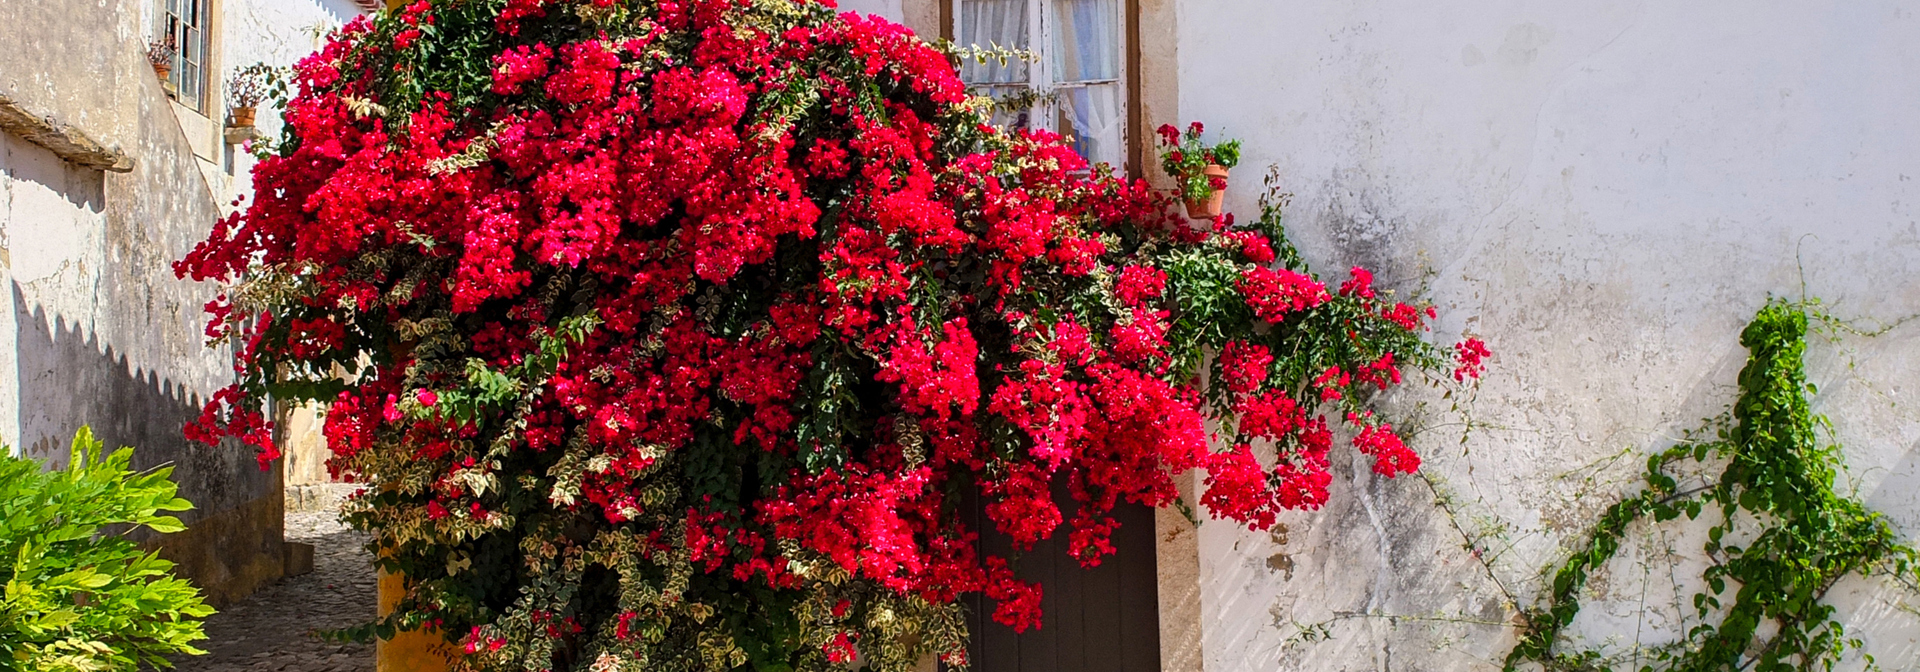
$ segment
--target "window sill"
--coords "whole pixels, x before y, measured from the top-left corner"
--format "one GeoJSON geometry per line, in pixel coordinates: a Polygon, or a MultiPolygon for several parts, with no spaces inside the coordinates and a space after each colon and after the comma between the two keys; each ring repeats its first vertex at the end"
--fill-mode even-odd
{"type": "Polygon", "coordinates": [[[267,136],[255,126],[249,125],[247,126],[230,126],[225,128],[223,132],[225,143],[229,145],[241,145],[250,141],[258,142],[266,140],[267,136]]]}
{"type": "Polygon", "coordinates": [[[170,105],[193,152],[199,159],[217,163],[223,149],[220,128],[212,119],[175,100],[169,100],[170,105]]]}

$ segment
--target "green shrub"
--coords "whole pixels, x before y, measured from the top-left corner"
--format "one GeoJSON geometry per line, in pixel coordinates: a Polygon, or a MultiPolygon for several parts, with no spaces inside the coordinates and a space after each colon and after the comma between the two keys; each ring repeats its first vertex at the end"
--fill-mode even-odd
{"type": "Polygon", "coordinates": [[[192,504],[177,497],[169,466],[137,474],[130,469],[131,447],[105,454],[101,443],[83,426],[73,440],[69,467],[48,472],[35,460],[9,455],[0,458],[0,569],[5,572],[4,613],[0,613],[0,654],[12,662],[12,669],[62,672],[134,670],[141,666],[170,668],[166,655],[205,653],[189,644],[204,637],[199,620],[212,613],[195,587],[169,573],[174,564],[142,549],[124,535],[143,526],[163,534],[186,529],[177,518],[159,513],[191,510],[192,504]]]}

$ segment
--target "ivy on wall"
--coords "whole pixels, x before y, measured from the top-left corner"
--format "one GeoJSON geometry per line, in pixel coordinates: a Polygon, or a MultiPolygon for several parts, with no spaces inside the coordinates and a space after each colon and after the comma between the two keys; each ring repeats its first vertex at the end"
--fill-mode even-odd
{"type": "Polygon", "coordinates": [[[1653,663],[1640,669],[1694,672],[1830,669],[1862,641],[1848,635],[1825,596],[1841,578],[1855,574],[1912,575],[1920,552],[1904,544],[1885,518],[1833,489],[1840,447],[1820,444],[1815,433],[1829,421],[1811,412],[1802,360],[1808,323],[1806,304],[1775,301],[1764,307],[1742,333],[1741,342],[1751,354],[1738,379],[1741,394],[1730,412],[1700,433],[1649,459],[1643,493],[1608,508],[1584,544],[1554,575],[1545,607],[1525,613],[1527,624],[1504,666],[1510,671],[1531,660],[1550,670],[1610,670],[1609,661],[1594,650],[1566,650],[1560,635],[1581,610],[1579,596],[1593,572],[1614,557],[1629,526],[1650,516],[1656,524],[1680,517],[1717,516],[1702,550],[1709,562],[1702,578],[1705,589],[1691,598],[1699,622],[1681,640],[1653,651],[1653,663]],[[1688,462],[1702,468],[1723,467],[1717,477],[1684,486],[1675,473],[1688,462]]]}

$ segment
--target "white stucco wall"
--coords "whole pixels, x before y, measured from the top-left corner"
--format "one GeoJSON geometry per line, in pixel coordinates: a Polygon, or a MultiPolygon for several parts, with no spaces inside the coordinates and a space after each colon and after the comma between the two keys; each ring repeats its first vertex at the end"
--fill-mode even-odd
{"type": "MultiPolygon", "coordinates": [[[[1433,426],[1417,437],[1426,478],[1381,479],[1354,463],[1325,511],[1290,515],[1285,544],[1214,521],[1200,527],[1205,670],[1495,670],[1513,642],[1513,603],[1534,606],[1544,568],[1557,565],[1601,510],[1635,486],[1646,454],[1725,407],[1744,356],[1736,335],[1768,295],[1825,297],[1836,314],[1870,323],[1920,314],[1920,8],[1897,0],[1837,3],[1568,1],[1560,2],[1183,0],[1178,7],[1179,114],[1248,144],[1228,204],[1250,214],[1261,173],[1275,165],[1296,199],[1288,221],[1294,237],[1323,272],[1363,263],[1402,291],[1426,285],[1442,313],[1437,340],[1480,335],[1497,354],[1468,415],[1477,425],[1461,444],[1462,421],[1435,392],[1407,392],[1390,401],[1433,426]],[[1306,636],[1305,626],[1325,623],[1324,640],[1306,636]]],[[[1859,495],[1920,540],[1920,322],[1873,339],[1814,340],[1808,362],[1818,410],[1832,416],[1859,495]]],[[[1699,551],[1698,527],[1635,528],[1640,542],[1599,579],[1574,633],[1618,653],[1671,638],[1677,602],[1672,575],[1698,571],[1653,553],[1668,543],[1684,558],[1699,551]]],[[[1847,624],[1887,670],[1920,666],[1920,619],[1892,606],[1920,600],[1870,579],[1834,591],[1847,624]]]]}
{"type": "MultiPolygon", "coordinates": [[[[36,308],[46,305],[85,306],[97,301],[99,274],[104,265],[105,201],[103,172],[72,165],[42,147],[0,132],[0,258],[0,277],[16,288],[4,297],[7,306],[32,298],[36,308]]],[[[16,452],[34,447],[21,445],[21,439],[49,441],[34,452],[64,463],[64,445],[53,445],[51,437],[73,429],[62,426],[65,404],[56,410],[46,405],[19,405],[19,389],[60,383],[46,378],[55,375],[52,365],[34,352],[14,347],[11,356],[0,357],[0,381],[18,381],[23,374],[31,383],[0,386],[0,408],[18,408],[18,413],[0,413],[0,442],[16,452]]],[[[37,316],[32,309],[3,311],[15,321],[40,319],[65,322],[79,318],[47,315],[43,306],[37,316]]],[[[36,325],[48,334],[74,330],[79,325],[36,325]]]]}
{"type": "MultiPolygon", "coordinates": [[[[279,67],[289,66],[324,46],[326,36],[359,14],[361,10],[348,0],[223,0],[219,7],[222,12],[223,59],[226,64],[222,77],[221,91],[225,91],[225,81],[238,69],[256,63],[279,67]]],[[[241,147],[234,147],[232,163],[232,179],[230,196],[251,196],[251,183],[247,176],[254,160],[241,147]]],[[[261,103],[256,125],[267,138],[278,139],[282,125],[269,100],[261,103]]]]}

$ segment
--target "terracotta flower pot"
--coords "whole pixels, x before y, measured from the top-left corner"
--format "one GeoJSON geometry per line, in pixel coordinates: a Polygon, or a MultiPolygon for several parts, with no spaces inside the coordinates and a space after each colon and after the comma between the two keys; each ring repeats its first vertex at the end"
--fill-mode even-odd
{"type": "MultiPolygon", "coordinates": [[[[1184,202],[1189,219],[1214,219],[1221,214],[1224,198],[1224,189],[1214,189],[1210,197],[1204,200],[1188,200],[1184,202]]],[[[1219,177],[1223,182],[1227,179],[1229,172],[1227,168],[1216,164],[1209,164],[1202,173],[1210,178],[1219,177]]]]}
{"type": "Polygon", "coordinates": [[[170,78],[171,69],[171,63],[151,63],[152,67],[157,76],[160,80],[165,81],[170,78]]]}
{"type": "Polygon", "coordinates": [[[253,127],[255,123],[256,107],[246,106],[248,107],[233,107],[230,112],[232,119],[231,127],[253,127]]]}

